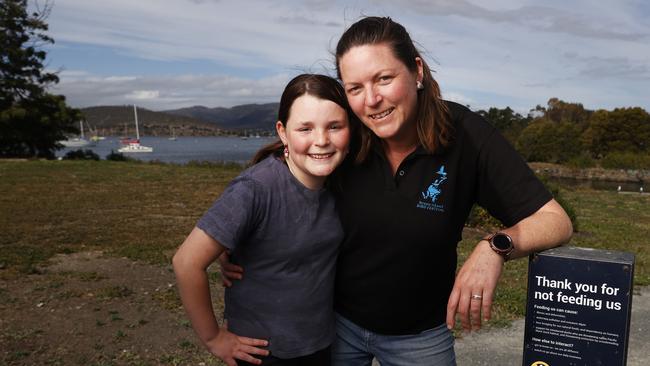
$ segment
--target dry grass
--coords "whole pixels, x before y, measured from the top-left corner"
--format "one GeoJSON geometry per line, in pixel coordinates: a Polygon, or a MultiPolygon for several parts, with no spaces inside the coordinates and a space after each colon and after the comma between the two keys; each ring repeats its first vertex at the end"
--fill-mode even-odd
{"type": "MultiPolygon", "coordinates": [[[[56,254],[96,251],[151,264],[168,264],[173,251],[183,240],[201,215],[242,168],[232,166],[198,165],[183,166],[130,162],[126,163],[103,161],[0,161],[0,279],[8,280],[40,271],[45,261],[56,254]]],[[[563,195],[576,209],[581,231],[574,236],[572,245],[632,252],[636,255],[635,285],[650,285],[648,262],[650,241],[650,195],[630,195],[579,189],[563,191],[563,195]]],[[[504,324],[525,314],[527,260],[508,262],[497,292],[492,325],[504,324]]],[[[64,273],[45,286],[43,291],[56,292],[66,277],[88,282],[102,282],[103,276],[91,271],[86,273],[64,273]]],[[[126,284],[101,288],[98,294],[114,301],[132,301],[132,289],[126,284]]],[[[150,295],[150,302],[166,309],[178,309],[179,303],[174,291],[168,290],[150,295]]],[[[459,246],[459,256],[461,263],[484,232],[468,230],[459,246]]],[[[182,356],[172,353],[160,356],[159,363],[170,364],[182,363],[182,356]]],[[[114,334],[116,341],[136,336],[137,327],[114,334]]],[[[10,304],[18,300],[0,287],[0,303],[10,304]]],[[[73,299],[84,294],[68,291],[57,296],[73,299]]],[[[194,355],[203,353],[188,342],[185,346],[194,355]]],[[[123,354],[137,361],[141,355],[123,354]]],[[[219,281],[218,274],[212,274],[212,280],[219,281]]],[[[110,324],[111,320],[103,319],[101,324],[110,324]]],[[[23,357],[18,349],[15,357],[23,357]]]]}
{"type": "Polygon", "coordinates": [[[29,161],[25,162],[0,162],[0,248],[0,265],[14,271],[25,273],[34,272],[38,265],[55,254],[91,250],[100,250],[152,263],[161,263],[168,260],[171,252],[180,244],[201,215],[240,169],[233,167],[211,166],[184,166],[138,163],[67,161],[29,161]]]}
{"type": "MultiPolygon", "coordinates": [[[[572,204],[577,214],[580,231],[574,234],[570,244],[574,246],[629,252],[634,253],[636,258],[634,282],[636,286],[650,285],[650,269],[647,264],[650,254],[650,195],[631,194],[583,189],[562,189],[562,196],[572,204]]],[[[497,288],[496,301],[493,310],[493,325],[505,325],[514,319],[523,317],[525,314],[528,261],[524,259],[508,262],[497,288]]],[[[459,245],[459,267],[469,254],[476,243],[485,234],[481,232],[466,231],[464,239],[459,245]]]]}

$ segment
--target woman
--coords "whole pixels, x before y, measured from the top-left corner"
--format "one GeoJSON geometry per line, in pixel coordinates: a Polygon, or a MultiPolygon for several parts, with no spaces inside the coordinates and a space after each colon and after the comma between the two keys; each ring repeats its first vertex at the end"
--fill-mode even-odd
{"type": "Polygon", "coordinates": [[[345,171],[338,203],[346,235],[337,264],[335,303],[338,339],[334,346],[334,363],[342,365],[368,365],[374,355],[382,365],[454,365],[452,328],[457,313],[464,329],[479,329],[482,318],[489,319],[494,292],[504,261],[558,245],[569,240],[572,230],[568,217],[513,149],[493,127],[465,107],[442,100],[439,87],[404,27],[388,18],[367,17],[352,25],[339,40],[336,51],[337,70],[352,110],[363,123],[362,164],[345,171]],[[463,225],[474,203],[479,203],[508,227],[489,241],[481,240],[455,277],[456,246],[461,237],[463,225]]]}
{"type": "Polygon", "coordinates": [[[281,140],[261,150],[254,159],[255,164],[235,179],[198,223],[174,256],[173,263],[183,304],[197,334],[208,350],[230,366],[252,364],[275,365],[330,365],[330,345],[334,337],[333,290],[336,257],[343,233],[335,208],[334,197],[324,187],[325,182],[347,155],[351,130],[346,99],[340,84],[328,76],[304,74],[291,80],[282,94],[276,127],[281,140]],[[247,277],[225,291],[225,319],[228,324],[220,328],[212,310],[206,267],[227,250],[232,253],[233,261],[247,268],[247,277]]]}
{"type": "MultiPolygon", "coordinates": [[[[507,141],[488,123],[465,107],[442,99],[439,87],[404,27],[388,18],[366,17],[353,24],[340,38],[336,51],[337,71],[354,114],[363,122],[358,158],[360,164],[347,164],[342,171],[337,203],[345,237],[338,259],[335,289],[335,309],[337,313],[337,339],[333,346],[333,365],[369,365],[375,356],[383,366],[411,365],[455,365],[452,329],[458,314],[463,329],[479,329],[483,319],[488,321],[495,288],[506,260],[520,257],[567,242],[573,232],[569,218],[507,141]],[[457,249],[466,217],[476,202],[505,224],[507,228],[478,242],[471,254],[456,275],[457,249]]],[[[226,265],[224,276],[241,279],[240,268],[226,265]]]]}

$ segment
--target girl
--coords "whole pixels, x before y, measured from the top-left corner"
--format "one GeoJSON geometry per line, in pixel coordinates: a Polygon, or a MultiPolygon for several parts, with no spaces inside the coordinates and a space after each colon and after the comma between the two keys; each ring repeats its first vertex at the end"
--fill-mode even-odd
{"type": "Polygon", "coordinates": [[[235,179],[197,224],[174,256],[173,263],[183,304],[197,334],[208,350],[230,366],[246,364],[283,365],[330,365],[330,345],[334,338],[333,292],[336,257],[343,233],[335,208],[334,198],[324,187],[326,179],[344,159],[347,154],[351,131],[349,109],[343,89],[335,79],[323,75],[302,74],[290,81],[282,94],[276,128],[281,140],[261,150],[253,160],[254,164],[235,179]],[[246,278],[227,289],[225,295],[225,319],[223,327],[219,326],[212,309],[206,268],[226,250],[231,253],[231,261],[246,268],[246,278]]]}

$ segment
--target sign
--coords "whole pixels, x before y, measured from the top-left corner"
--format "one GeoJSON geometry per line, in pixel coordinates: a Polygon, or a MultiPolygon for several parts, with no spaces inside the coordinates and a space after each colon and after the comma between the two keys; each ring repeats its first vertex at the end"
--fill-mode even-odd
{"type": "Polygon", "coordinates": [[[633,288],[634,255],[630,253],[565,246],[530,255],[529,263],[527,303],[525,329],[523,366],[596,365],[617,366],[626,364],[633,288]]]}

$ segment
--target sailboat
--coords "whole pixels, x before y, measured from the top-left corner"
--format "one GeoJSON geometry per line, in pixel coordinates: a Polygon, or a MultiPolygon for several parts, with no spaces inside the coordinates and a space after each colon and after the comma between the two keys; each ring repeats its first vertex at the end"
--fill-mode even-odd
{"type": "Polygon", "coordinates": [[[137,110],[136,106],[134,105],[135,126],[136,130],[136,139],[125,139],[121,141],[123,146],[117,151],[123,153],[132,153],[149,152],[153,152],[153,148],[151,147],[142,146],[140,143],[139,129],[138,125],[137,110]]]}
{"type": "Polygon", "coordinates": [[[168,140],[173,141],[177,140],[177,138],[175,134],[175,132],[172,126],[170,126],[170,135],[171,135],[168,139],[168,140]]]}
{"type": "Polygon", "coordinates": [[[91,143],[89,140],[85,139],[83,125],[83,121],[79,121],[80,125],[80,136],[75,138],[69,138],[65,140],[59,141],[63,146],[68,147],[83,147],[91,145],[91,143]]]}
{"type": "Polygon", "coordinates": [[[90,140],[94,142],[105,140],[105,137],[99,135],[96,127],[95,126],[94,130],[86,120],[86,124],[91,135],[90,140]]]}

